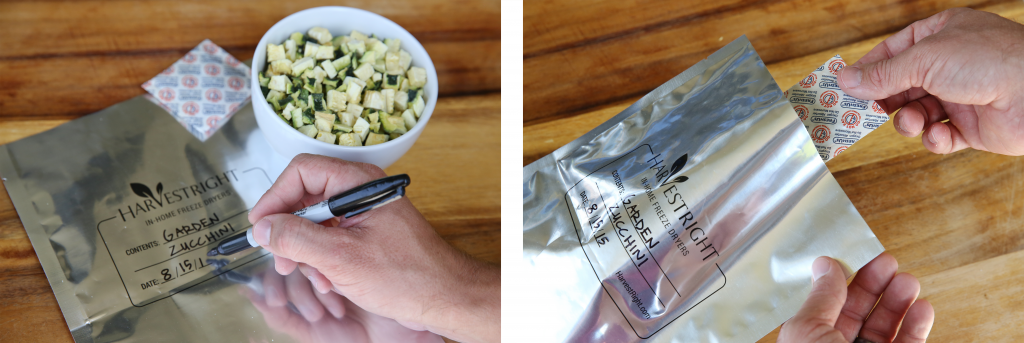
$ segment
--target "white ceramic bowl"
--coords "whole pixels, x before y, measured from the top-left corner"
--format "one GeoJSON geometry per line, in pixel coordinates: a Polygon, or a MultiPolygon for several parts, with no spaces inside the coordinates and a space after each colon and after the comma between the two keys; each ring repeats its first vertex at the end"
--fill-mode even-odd
{"type": "Polygon", "coordinates": [[[289,160],[299,153],[309,153],[330,156],[352,161],[371,163],[383,168],[388,167],[405,154],[421,134],[429,120],[436,105],[438,93],[437,73],[432,61],[424,48],[409,32],[390,20],[372,12],[346,7],[316,7],[297,12],[283,19],[270,28],[262,37],[253,56],[251,72],[251,97],[257,122],[267,140],[275,150],[289,160]],[[341,146],[318,141],[299,132],[278,117],[260,90],[258,73],[264,70],[266,63],[266,48],[268,43],[281,44],[294,32],[306,33],[309,29],[316,26],[327,28],[335,36],[349,34],[353,29],[366,34],[375,34],[382,38],[397,38],[401,40],[401,45],[412,57],[412,65],[426,68],[428,80],[424,88],[426,106],[417,123],[410,131],[396,139],[378,145],[357,147],[341,146]]]}

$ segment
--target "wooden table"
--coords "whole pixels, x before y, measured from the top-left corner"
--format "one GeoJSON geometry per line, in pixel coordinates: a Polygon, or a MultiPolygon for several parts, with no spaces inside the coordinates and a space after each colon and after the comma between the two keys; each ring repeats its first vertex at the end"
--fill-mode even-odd
{"type": "MultiPolygon", "coordinates": [[[[788,0],[767,2],[725,0],[702,3],[666,0],[640,4],[630,1],[604,1],[528,2],[524,8],[524,165],[548,154],[605,121],[654,88],[741,35],[746,34],[781,87],[788,88],[833,55],[840,54],[849,62],[856,61],[884,38],[911,23],[950,7],[967,6],[993,12],[1020,22],[1024,19],[1024,4],[1020,0],[1003,2],[919,0],[899,1],[788,0]]],[[[922,283],[921,297],[931,302],[937,312],[931,342],[972,341],[1024,341],[1024,194],[1018,199],[1015,192],[1024,188],[1024,159],[970,150],[947,155],[934,155],[922,147],[919,138],[906,138],[897,134],[890,121],[826,164],[884,246],[900,263],[899,271],[913,273],[922,283]]],[[[778,328],[760,341],[775,342],[778,328]]]]}
{"type": "MultiPolygon", "coordinates": [[[[338,5],[327,1],[243,1],[204,0],[200,1],[49,1],[45,2],[7,1],[0,3],[0,105],[0,145],[15,141],[144,93],[140,85],[170,65],[207,37],[240,60],[250,59],[262,34],[279,20],[296,11],[317,6],[338,5]]],[[[390,174],[410,173],[416,181],[407,189],[410,199],[449,243],[479,259],[497,264],[500,260],[500,123],[500,14],[498,1],[417,1],[400,4],[359,0],[343,4],[376,12],[400,24],[423,43],[437,68],[441,94],[432,119],[415,146],[386,172],[390,174]]],[[[5,189],[0,196],[0,342],[73,341],[32,247],[5,189]]]]}

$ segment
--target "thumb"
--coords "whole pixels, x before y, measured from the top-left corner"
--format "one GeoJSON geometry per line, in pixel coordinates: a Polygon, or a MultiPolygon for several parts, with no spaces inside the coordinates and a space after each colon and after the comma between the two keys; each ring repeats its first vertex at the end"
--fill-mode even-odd
{"type": "Polygon", "coordinates": [[[786,323],[788,333],[800,337],[813,338],[807,341],[817,341],[830,338],[835,334],[834,326],[845,302],[847,294],[846,280],[844,272],[837,262],[827,257],[820,257],[812,264],[812,273],[815,278],[812,290],[804,304],[793,318],[786,323]]]}
{"type": "Polygon", "coordinates": [[[257,222],[253,227],[253,238],[263,247],[277,256],[287,258],[297,262],[309,264],[315,266],[328,259],[330,255],[338,251],[334,247],[335,235],[340,233],[324,226],[291,214],[269,214],[257,222]]]}
{"type": "Polygon", "coordinates": [[[862,64],[859,62],[848,66],[840,70],[838,74],[840,87],[846,93],[856,98],[868,100],[878,100],[885,99],[908,90],[914,87],[923,87],[927,76],[932,71],[935,60],[934,54],[922,53],[927,49],[927,44],[917,43],[894,57],[875,62],[862,64]]]}

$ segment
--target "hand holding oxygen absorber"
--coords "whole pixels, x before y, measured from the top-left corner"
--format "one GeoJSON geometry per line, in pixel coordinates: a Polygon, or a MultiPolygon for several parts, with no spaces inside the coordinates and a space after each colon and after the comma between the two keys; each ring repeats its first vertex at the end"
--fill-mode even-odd
{"type": "MultiPolygon", "coordinates": [[[[400,174],[375,180],[349,190],[316,204],[297,211],[292,214],[302,218],[318,223],[334,217],[341,217],[348,218],[379,207],[403,197],[405,193],[405,188],[411,181],[408,175],[400,174]]],[[[240,234],[225,240],[214,249],[208,252],[207,256],[228,255],[233,254],[249,248],[260,246],[253,237],[253,228],[249,227],[245,234],[240,234]]]]}

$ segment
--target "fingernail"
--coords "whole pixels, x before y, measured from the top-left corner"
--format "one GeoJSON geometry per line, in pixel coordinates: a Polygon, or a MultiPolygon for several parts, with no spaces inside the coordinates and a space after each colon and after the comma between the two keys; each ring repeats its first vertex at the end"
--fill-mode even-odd
{"type": "Polygon", "coordinates": [[[929,142],[934,145],[937,146],[937,140],[935,136],[937,134],[936,131],[938,131],[934,129],[929,132],[928,137],[929,142]]]}
{"type": "Polygon", "coordinates": [[[843,76],[840,80],[846,88],[858,87],[861,83],[862,73],[860,68],[856,66],[850,66],[843,68],[843,76]]]}
{"type": "Polygon", "coordinates": [[[831,268],[831,264],[828,257],[820,257],[816,259],[812,265],[812,277],[814,281],[825,275],[829,272],[831,268]]]}
{"type": "Polygon", "coordinates": [[[909,133],[911,133],[904,128],[908,126],[905,122],[907,119],[906,120],[906,116],[902,115],[901,114],[896,122],[896,124],[898,128],[901,132],[909,133]]]}
{"type": "Polygon", "coordinates": [[[253,238],[262,246],[269,246],[271,225],[270,221],[266,219],[262,219],[254,225],[254,229],[253,238]]]}

